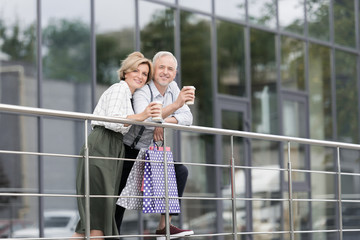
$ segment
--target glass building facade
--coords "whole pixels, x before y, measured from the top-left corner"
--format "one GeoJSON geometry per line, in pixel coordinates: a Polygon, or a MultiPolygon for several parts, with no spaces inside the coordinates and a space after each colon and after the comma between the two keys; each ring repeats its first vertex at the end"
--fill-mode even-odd
{"type": "MultiPolygon", "coordinates": [[[[179,61],[177,79],[179,86],[192,85],[196,86],[196,104],[190,108],[194,116],[194,125],[271,134],[359,144],[360,90],[360,0],[68,0],[0,0],[0,103],[87,113],[91,113],[103,91],[118,80],[116,72],[123,58],[136,49],[150,59],[158,50],[172,51],[179,61]]],[[[76,158],[70,156],[78,154],[84,142],[83,123],[61,119],[0,113],[0,150],[70,154],[68,158],[44,156],[0,154],[0,192],[29,193],[52,193],[75,194],[76,158]]],[[[287,177],[284,172],[240,169],[236,173],[237,197],[260,199],[255,201],[239,200],[237,204],[237,231],[261,232],[289,230],[287,203],[279,201],[262,201],[261,199],[282,199],[287,193],[287,177]]],[[[204,163],[229,164],[230,138],[191,132],[170,131],[171,145],[177,158],[189,163],[204,163]]],[[[197,234],[231,232],[231,201],[191,200],[183,199],[181,216],[172,220],[178,225],[193,229],[197,234]]],[[[76,210],[76,198],[0,196],[0,224],[16,219],[12,230],[39,222],[42,211],[67,209],[76,210]]],[[[287,146],[278,142],[235,138],[235,163],[239,166],[285,168],[287,159],[287,146]]],[[[230,171],[226,168],[188,166],[189,174],[184,196],[207,197],[229,197],[230,171]]],[[[335,202],[297,201],[294,206],[295,230],[321,230],[332,229],[340,224],[336,219],[337,207],[335,202]]],[[[297,171],[293,177],[294,199],[333,199],[337,195],[335,175],[297,171]]],[[[336,154],[334,149],[297,144],[292,146],[293,168],[303,170],[336,171],[336,154]]],[[[360,173],[360,156],[358,151],[341,151],[342,171],[350,174],[342,177],[342,198],[350,200],[360,199],[360,177],[350,173],[360,173]]],[[[123,234],[152,233],[157,225],[158,215],[144,215],[134,211],[127,211],[124,220],[123,234]]],[[[360,203],[343,203],[343,229],[360,229],[360,203]]],[[[296,239],[339,239],[338,232],[316,233],[297,234],[296,239]]],[[[288,239],[288,235],[279,233],[270,236],[258,234],[245,239],[288,239]]],[[[357,239],[358,231],[344,233],[344,239],[357,239]]]]}

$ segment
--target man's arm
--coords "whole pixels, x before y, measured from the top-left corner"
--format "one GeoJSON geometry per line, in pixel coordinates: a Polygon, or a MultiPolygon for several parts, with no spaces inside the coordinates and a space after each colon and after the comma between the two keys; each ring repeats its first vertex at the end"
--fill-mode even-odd
{"type": "MultiPolygon", "coordinates": [[[[176,100],[171,104],[170,104],[162,109],[162,115],[163,119],[165,119],[171,115],[179,109],[183,107],[186,101],[194,100],[194,97],[192,93],[191,89],[184,89],[180,90],[177,85],[176,82],[172,82],[170,86],[174,94],[174,97],[176,97],[176,100]]],[[[171,118],[173,119],[169,120],[172,123],[178,123],[177,119],[171,118]]],[[[185,110],[190,112],[190,109],[183,109],[185,112],[185,110]]]]}

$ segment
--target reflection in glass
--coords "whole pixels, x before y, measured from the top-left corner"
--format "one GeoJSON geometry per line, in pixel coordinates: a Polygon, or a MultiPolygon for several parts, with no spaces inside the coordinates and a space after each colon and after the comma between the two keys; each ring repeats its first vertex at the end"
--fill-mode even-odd
{"type": "MultiPolygon", "coordinates": [[[[36,61],[36,0],[2,0],[0,3],[0,104],[7,104],[34,107],[38,106],[37,98],[38,100],[36,61]]],[[[17,192],[34,193],[38,191],[38,157],[36,156],[13,154],[6,154],[0,153],[0,189],[4,192],[17,192]]],[[[38,146],[37,135],[37,118],[32,116],[23,116],[14,114],[0,113],[0,150],[15,151],[23,151],[36,152],[38,146]]],[[[0,216],[1,220],[0,233],[0,238],[11,238],[13,231],[24,228],[32,223],[36,219],[38,199],[31,197],[26,197],[0,196],[0,216]]]]}
{"type": "MultiPolygon", "coordinates": [[[[196,229],[196,234],[212,234],[216,232],[217,220],[222,217],[217,215],[216,211],[216,207],[217,201],[192,200],[181,200],[187,203],[185,204],[190,207],[186,217],[189,221],[189,225],[192,229],[196,229]]],[[[183,211],[181,214],[182,215],[186,214],[183,211]]],[[[230,219],[231,219],[231,214],[229,215],[230,219]]]]}
{"type": "MultiPolygon", "coordinates": [[[[43,107],[51,109],[56,109],[80,112],[92,112],[91,105],[91,70],[90,57],[91,53],[90,44],[90,2],[86,0],[75,1],[67,0],[60,1],[54,0],[48,0],[41,3],[43,46],[42,44],[43,77],[42,90],[43,107]]],[[[74,154],[78,154],[84,142],[84,127],[83,123],[70,120],[48,119],[43,119],[42,124],[42,145],[43,152],[74,154]]],[[[52,191],[59,192],[63,192],[74,193],[75,183],[75,179],[76,159],[65,160],[63,159],[54,159],[48,156],[43,156],[43,164],[44,192],[50,192],[53,186],[57,187],[52,191]]],[[[44,201],[45,208],[53,208],[58,205],[58,209],[77,209],[75,199],[72,198],[67,201],[51,198],[44,201]]]]}
{"type": "Polygon", "coordinates": [[[135,6],[133,1],[101,0],[95,0],[96,50],[96,68],[97,94],[96,101],[108,86],[119,81],[119,79],[116,71],[119,69],[122,60],[135,49],[135,18],[133,17],[135,14],[135,6]],[[121,14],[118,13],[121,8],[121,14]]]}
{"type": "Polygon", "coordinates": [[[276,28],[276,1],[274,0],[249,0],[248,2],[248,6],[249,22],[265,26],[272,28],[276,28]]]}
{"type": "Polygon", "coordinates": [[[341,176],[341,198],[350,202],[342,202],[343,220],[343,225],[345,229],[359,229],[360,227],[359,221],[360,217],[359,207],[360,204],[357,202],[359,198],[360,192],[358,185],[360,181],[360,175],[351,175],[351,173],[360,174],[360,163],[359,165],[360,157],[360,152],[355,150],[351,150],[341,149],[340,151],[341,167],[341,171],[346,173],[350,173],[349,175],[345,175],[345,174],[341,176]]]}
{"type": "Polygon", "coordinates": [[[203,17],[187,12],[182,11],[181,14],[181,37],[182,35],[181,44],[181,80],[182,86],[189,85],[194,85],[196,88],[196,98],[195,105],[191,106],[191,110],[194,115],[194,125],[207,126],[213,126],[212,112],[213,106],[211,76],[211,42],[210,27],[211,19],[207,17],[203,17]]]}
{"type": "Polygon", "coordinates": [[[287,37],[282,37],[281,48],[281,75],[282,87],[290,89],[295,90],[305,91],[305,75],[304,46],[304,42],[302,41],[287,37]]]}
{"type": "Polygon", "coordinates": [[[252,29],[251,32],[251,72],[252,108],[252,130],[261,133],[270,133],[274,134],[278,133],[277,121],[277,92],[276,85],[277,77],[276,70],[275,47],[275,39],[273,34],[252,29]]]}
{"type": "MultiPolygon", "coordinates": [[[[343,228],[346,229],[359,229],[360,227],[360,221],[359,223],[360,217],[360,203],[358,202],[346,202],[342,203],[342,220],[343,228]]],[[[353,235],[353,237],[357,236],[359,235],[353,235]]],[[[356,182],[358,182],[359,179],[358,178],[356,182]]],[[[353,199],[353,200],[357,201],[354,199],[353,199]]],[[[350,239],[352,238],[347,238],[350,239]]]]}
{"type": "MultiPolygon", "coordinates": [[[[190,107],[194,118],[193,125],[206,126],[213,126],[213,106],[211,76],[211,44],[210,26],[211,20],[209,17],[205,17],[187,12],[181,10],[180,15],[181,55],[179,59],[181,63],[179,71],[181,79],[178,79],[182,86],[189,85],[194,85],[196,88],[196,99],[195,104],[190,107]]],[[[181,162],[190,162],[215,163],[214,148],[214,136],[205,134],[181,132],[181,162]]],[[[189,189],[192,195],[204,192],[213,196],[216,191],[217,181],[215,177],[215,167],[198,167],[188,166],[189,174],[185,195],[189,189]]],[[[210,211],[197,214],[198,217],[204,215],[201,221],[215,221],[217,217],[210,217],[217,213],[214,209],[210,211]]],[[[187,216],[189,216],[189,221],[195,218],[194,214],[198,212],[190,206],[182,209],[182,212],[187,211],[187,216]]],[[[199,204],[203,204],[206,208],[208,204],[216,204],[210,201],[199,201],[199,204]]],[[[207,227],[206,231],[210,231],[207,227]]],[[[214,223],[211,222],[209,226],[214,223]]]]}
{"type": "MultiPolygon", "coordinates": [[[[334,149],[317,146],[311,146],[311,170],[322,171],[335,171],[334,160],[334,149]]],[[[315,183],[317,182],[316,180],[315,183]]]]}
{"type": "MultiPolygon", "coordinates": [[[[306,138],[307,136],[306,125],[307,117],[306,110],[305,112],[306,107],[304,103],[295,100],[285,99],[283,102],[283,131],[285,136],[298,137],[306,138]]],[[[290,156],[293,169],[304,169],[306,164],[305,153],[306,149],[305,145],[297,143],[291,142],[290,147],[290,156]]],[[[305,181],[306,177],[303,173],[293,172],[293,181],[305,181]]],[[[288,161],[288,145],[284,145],[284,167],[288,161]]],[[[285,173],[285,178],[287,178],[287,173],[285,173]]]]}
{"type": "Polygon", "coordinates": [[[0,103],[37,107],[37,85],[36,62],[36,0],[4,0],[0,2],[0,91],[0,103]],[[11,94],[10,94],[9,89],[11,89],[11,94]]]}
{"type": "Polygon", "coordinates": [[[278,0],[279,24],[281,29],[302,35],[304,32],[304,0],[278,0]]]}
{"type": "Polygon", "coordinates": [[[308,26],[308,32],[309,36],[321,40],[329,41],[330,37],[329,11],[330,0],[319,0],[317,1],[306,1],[306,6],[308,26]]]}
{"type": "Polygon", "coordinates": [[[209,13],[211,13],[211,4],[212,0],[195,0],[197,1],[189,0],[178,0],[178,4],[181,6],[189,8],[195,9],[198,11],[203,11],[209,13]]]}
{"type": "Polygon", "coordinates": [[[259,166],[274,168],[278,168],[280,167],[279,162],[279,142],[275,142],[263,140],[253,139],[251,140],[252,154],[252,162],[251,160],[252,166],[254,166],[261,167],[259,166]]]}
{"type": "Polygon", "coordinates": [[[245,0],[227,0],[225,5],[223,0],[215,0],[215,15],[238,20],[245,20],[245,14],[246,16],[245,9],[245,0]]]}
{"type": "Polygon", "coordinates": [[[330,50],[329,48],[314,44],[309,44],[309,100],[310,122],[310,137],[316,139],[329,140],[333,138],[332,130],[333,126],[332,117],[332,107],[331,84],[330,50]]]}
{"type": "MultiPolygon", "coordinates": [[[[222,110],[222,129],[237,130],[242,131],[243,129],[243,124],[244,118],[243,113],[239,112],[232,111],[226,110],[222,110]]],[[[233,156],[235,160],[235,165],[239,166],[240,165],[244,166],[243,165],[245,164],[244,155],[244,143],[243,138],[238,137],[234,137],[233,140],[234,147],[233,152],[233,156]]],[[[222,149],[223,153],[223,164],[229,164],[229,159],[230,161],[232,154],[231,156],[232,151],[231,146],[231,141],[230,137],[226,136],[223,136],[223,145],[222,149]]]]}
{"type": "Polygon", "coordinates": [[[174,31],[175,25],[174,14],[174,10],[170,8],[165,7],[150,3],[145,3],[141,2],[140,7],[140,22],[143,22],[141,29],[140,35],[141,39],[141,50],[145,56],[151,59],[158,51],[171,51],[174,55],[174,31]]]}
{"type": "MultiPolygon", "coordinates": [[[[337,228],[336,223],[336,213],[337,209],[336,207],[337,203],[331,202],[312,202],[312,222],[313,224],[312,229],[317,230],[330,230],[335,229],[337,228]]],[[[331,239],[336,239],[334,238],[329,238],[333,234],[327,233],[318,233],[317,237],[319,237],[315,239],[320,239],[324,240],[331,239]]]]}
{"type": "Polygon", "coordinates": [[[42,2],[43,24],[42,28],[43,34],[43,73],[45,81],[43,87],[43,107],[53,109],[68,110],[82,112],[90,112],[90,84],[91,80],[90,61],[90,5],[88,1],[84,0],[76,1],[77,7],[70,8],[67,6],[75,4],[70,0],[58,1],[52,0],[42,2]]]}
{"type": "Polygon", "coordinates": [[[355,48],[356,44],[355,39],[356,39],[355,26],[355,10],[354,12],[355,6],[354,7],[355,1],[350,1],[334,0],[333,3],[334,26],[334,35],[335,43],[355,48]]]}
{"type": "MultiPolygon", "coordinates": [[[[312,211],[310,211],[310,203],[307,201],[294,201],[293,204],[293,210],[292,208],[293,215],[294,227],[295,231],[308,230],[310,229],[309,221],[311,216],[310,215],[312,211]]],[[[283,202],[283,216],[282,216],[284,220],[284,231],[288,231],[290,230],[289,213],[289,205],[287,202],[283,202]]],[[[308,199],[309,197],[309,193],[305,192],[294,192],[293,194],[293,198],[296,199],[308,199]]],[[[308,235],[309,234],[302,234],[304,235],[304,239],[310,239],[308,235]]],[[[283,198],[287,198],[288,197],[287,192],[284,194],[283,198]]]]}
{"type": "Polygon", "coordinates": [[[337,126],[337,130],[338,140],[344,142],[354,143],[358,143],[358,133],[359,125],[358,104],[357,65],[357,56],[352,54],[339,51],[335,51],[335,66],[336,88],[336,106],[337,126]]]}
{"type": "Polygon", "coordinates": [[[244,35],[244,31],[243,27],[237,24],[227,22],[223,21],[217,21],[217,36],[218,49],[217,47],[218,55],[217,53],[218,59],[217,63],[218,65],[218,92],[220,93],[237,96],[245,97],[246,95],[245,63],[244,35]]]}

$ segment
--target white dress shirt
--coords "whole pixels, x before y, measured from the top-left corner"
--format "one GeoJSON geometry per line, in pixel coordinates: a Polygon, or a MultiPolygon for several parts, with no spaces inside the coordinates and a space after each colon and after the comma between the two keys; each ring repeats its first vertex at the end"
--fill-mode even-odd
{"type": "MultiPolygon", "coordinates": [[[[153,81],[153,80],[149,83],[153,96],[152,101],[158,101],[162,102],[164,108],[165,107],[173,103],[177,98],[180,92],[180,90],[176,82],[172,81],[165,92],[164,96],[160,94],[153,81]]],[[[151,101],[151,95],[149,87],[146,85],[135,91],[133,97],[133,105],[135,113],[139,113],[143,111],[148,106],[151,101]]],[[[181,107],[168,117],[175,117],[180,125],[191,125],[193,121],[193,117],[191,113],[190,109],[186,104],[181,107]]],[[[152,143],[153,137],[154,127],[146,127],[140,139],[135,148],[137,149],[146,148],[152,143]]],[[[137,137],[141,127],[140,125],[134,125],[124,137],[124,143],[129,146],[131,146],[135,138],[137,137]]],[[[151,121],[151,118],[149,118],[144,121],[151,121]]]]}

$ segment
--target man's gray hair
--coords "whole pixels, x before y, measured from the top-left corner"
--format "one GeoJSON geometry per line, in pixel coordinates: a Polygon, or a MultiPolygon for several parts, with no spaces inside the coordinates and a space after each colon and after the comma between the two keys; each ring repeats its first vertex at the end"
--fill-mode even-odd
{"type": "Polygon", "coordinates": [[[165,56],[170,56],[174,59],[175,65],[175,69],[177,69],[178,65],[177,59],[175,57],[171,52],[165,51],[160,51],[156,53],[153,58],[153,64],[155,65],[157,60],[162,57],[165,56]]]}

